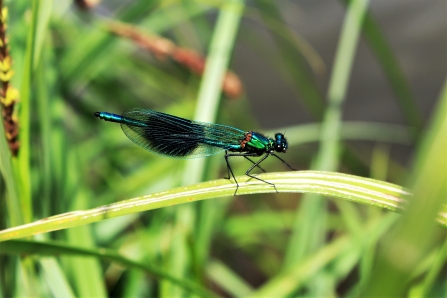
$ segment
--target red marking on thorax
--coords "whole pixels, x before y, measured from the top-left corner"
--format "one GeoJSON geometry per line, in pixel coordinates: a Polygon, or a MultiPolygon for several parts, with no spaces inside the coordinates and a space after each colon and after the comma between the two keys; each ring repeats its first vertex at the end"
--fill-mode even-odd
{"type": "Polygon", "coordinates": [[[252,132],[247,132],[245,135],[245,139],[243,139],[240,141],[240,145],[242,149],[245,148],[246,143],[251,141],[252,137],[252,132]]]}

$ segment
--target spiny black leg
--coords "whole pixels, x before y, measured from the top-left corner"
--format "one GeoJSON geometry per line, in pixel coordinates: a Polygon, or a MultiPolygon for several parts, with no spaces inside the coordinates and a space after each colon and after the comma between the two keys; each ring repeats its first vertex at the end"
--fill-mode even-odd
{"type": "MultiPolygon", "coordinates": [[[[243,157],[245,158],[251,162],[252,164],[256,164],[257,163],[253,161],[246,156],[243,157]]],[[[266,172],[263,168],[258,165],[256,166],[263,171],[265,173],[266,172]]]]}
{"type": "Polygon", "coordinates": [[[286,162],[281,158],[274,153],[270,153],[270,155],[272,155],[279,159],[281,161],[291,169],[291,170],[295,171],[297,170],[293,168],[286,162]]]}
{"type": "MultiPolygon", "coordinates": [[[[257,163],[247,157],[245,154],[228,154],[228,152],[226,149],[225,154],[227,156],[242,156],[248,160],[253,164],[255,164],[257,163]]],[[[230,173],[228,169],[228,165],[229,163],[227,162],[228,177],[224,177],[224,179],[230,179],[230,173]]],[[[258,165],[257,167],[265,173],[266,172],[263,168],[258,165]]],[[[248,155],[251,156],[258,156],[256,155],[248,155]]]]}
{"type": "Polygon", "coordinates": [[[229,162],[229,157],[233,155],[229,154],[227,153],[229,152],[225,151],[225,159],[227,164],[228,178],[226,178],[230,180],[230,172],[237,186],[235,192],[234,191],[234,196],[236,196],[237,191],[239,187],[239,185],[236,179],[232,169],[229,162]]]}
{"type": "Polygon", "coordinates": [[[230,167],[228,159],[227,161],[228,152],[229,151],[225,150],[225,158],[227,166],[227,173],[228,177],[224,177],[222,178],[226,179],[230,180],[231,179],[230,175],[230,171],[229,169],[230,167]]]}
{"type": "MultiPolygon", "coordinates": [[[[234,179],[237,186],[234,195],[236,195],[239,185],[236,179],[229,162],[229,157],[242,156],[246,158],[247,158],[247,156],[255,157],[260,155],[253,153],[228,154],[227,150],[226,152],[225,150],[225,158],[227,165],[228,174],[228,178],[226,177],[223,178],[230,179],[230,172],[233,179],[234,179]]],[[[255,162],[254,165],[252,168],[253,168],[258,165],[255,162]]]]}
{"type": "Polygon", "coordinates": [[[227,165],[228,174],[228,178],[226,177],[224,178],[229,179],[230,179],[230,173],[233,178],[234,179],[237,186],[236,190],[234,194],[235,195],[236,195],[239,185],[236,179],[229,162],[229,157],[232,157],[241,156],[252,162],[253,165],[247,170],[245,174],[251,178],[255,179],[268,184],[272,185],[277,193],[278,193],[278,191],[276,187],[273,183],[263,180],[257,177],[250,174],[253,169],[257,167],[263,171],[264,173],[265,171],[263,168],[259,166],[269,155],[273,155],[285,164],[290,169],[295,171],[296,169],[292,168],[289,164],[277,155],[274,153],[267,153],[263,155],[261,159],[256,162],[252,161],[249,157],[256,157],[260,155],[253,153],[240,153],[230,154],[229,155],[227,151],[225,151],[225,158],[227,165]]]}
{"type": "Polygon", "coordinates": [[[250,174],[250,172],[268,157],[271,153],[266,153],[263,157],[247,170],[245,174],[250,177],[258,180],[268,184],[272,185],[277,193],[278,193],[278,190],[276,188],[275,184],[272,183],[261,179],[257,177],[250,174]]]}

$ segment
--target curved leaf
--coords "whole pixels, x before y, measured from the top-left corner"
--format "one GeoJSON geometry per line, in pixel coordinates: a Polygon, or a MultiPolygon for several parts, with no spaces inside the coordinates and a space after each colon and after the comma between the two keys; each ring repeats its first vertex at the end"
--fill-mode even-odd
{"type": "MultiPolygon", "coordinates": [[[[235,190],[235,185],[232,181],[221,179],[201,183],[135,198],[87,210],[74,211],[47,218],[28,224],[0,231],[0,241],[8,240],[78,226],[124,215],[201,200],[233,195],[235,190]]],[[[288,172],[261,174],[257,177],[275,184],[278,192],[315,193],[382,208],[397,212],[403,210],[407,201],[405,199],[412,195],[401,186],[368,178],[338,173],[313,171],[298,171],[296,172],[288,172]]],[[[238,195],[275,192],[274,187],[245,176],[237,178],[239,185],[238,195]]],[[[447,228],[447,216],[445,205],[438,215],[437,221],[447,228]]]]}

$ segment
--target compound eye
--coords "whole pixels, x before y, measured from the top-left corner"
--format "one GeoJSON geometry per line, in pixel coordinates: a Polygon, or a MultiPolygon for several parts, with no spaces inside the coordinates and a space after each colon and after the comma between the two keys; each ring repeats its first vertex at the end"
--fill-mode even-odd
{"type": "Polygon", "coordinates": [[[286,152],[284,151],[285,149],[282,143],[277,143],[275,146],[275,151],[278,152],[286,152]]]}

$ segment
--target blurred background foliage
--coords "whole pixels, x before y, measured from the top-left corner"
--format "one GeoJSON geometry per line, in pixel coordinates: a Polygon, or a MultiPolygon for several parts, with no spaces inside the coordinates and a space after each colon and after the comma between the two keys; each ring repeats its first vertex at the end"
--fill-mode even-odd
{"type": "MultiPolygon", "coordinates": [[[[20,147],[16,157],[13,148],[18,140],[0,130],[0,230],[66,212],[92,208],[141,195],[226,176],[226,168],[222,155],[196,160],[169,159],[147,152],[129,141],[118,126],[93,118],[94,111],[122,112],[139,106],[191,119],[226,124],[248,131],[285,132],[291,146],[284,158],[296,168],[345,172],[408,186],[414,190],[415,202],[402,217],[373,207],[321,197],[292,194],[262,194],[215,199],[136,214],[34,237],[49,245],[40,247],[32,242],[16,242],[18,253],[21,246],[35,249],[35,255],[0,255],[0,296],[189,296],[193,292],[201,296],[306,296],[393,295],[446,296],[447,252],[446,232],[435,224],[433,219],[441,203],[446,203],[446,144],[447,92],[445,88],[447,57],[445,5],[440,1],[276,1],[83,1],[17,0],[3,2],[2,23],[6,30],[9,53],[2,52],[2,112],[4,129],[18,122],[20,147]],[[11,55],[13,75],[5,67],[5,55],[11,55]],[[7,102],[6,89],[19,91],[7,102]]],[[[270,171],[285,171],[281,163],[268,160],[262,166],[270,171]]],[[[236,173],[241,176],[249,165],[243,159],[233,162],[236,173]]]]}

